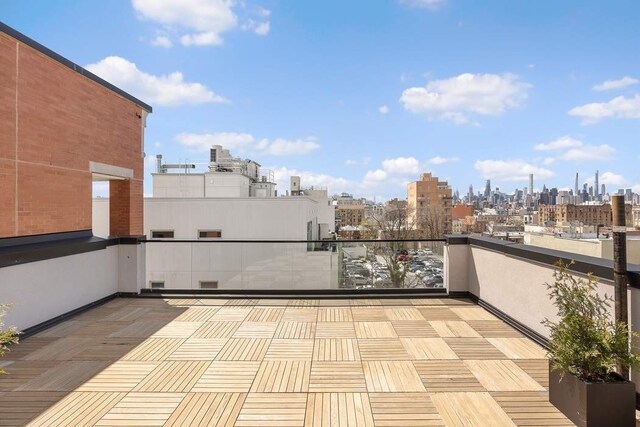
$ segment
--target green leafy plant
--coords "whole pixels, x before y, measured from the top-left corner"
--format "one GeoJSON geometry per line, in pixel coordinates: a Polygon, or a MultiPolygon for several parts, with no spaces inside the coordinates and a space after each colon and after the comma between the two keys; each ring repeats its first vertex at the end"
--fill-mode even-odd
{"type": "MultiPolygon", "coordinates": [[[[579,278],[568,272],[573,262],[567,264],[561,261],[556,264],[558,268],[554,273],[554,282],[546,284],[550,296],[558,310],[559,322],[553,322],[546,318],[543,322],[550,330],[550,347],[548,353],[553,368],[572,374],[587,382],[601,382],[616,381],[616,377],[612,375],[619,364],[633,368],[640,364],[640,355],[632,351],[629,345],[630,332],[627,323],[615,323],[610,314],[612,298],[608,296],[602,296],[596,292],[598,279],[589,273],[588,278],[579,278]]],[[[637,337],[632,333],[632,338],[637,337]]]]}
{"type": "MultiPolygon", "coordinates": [[[[3,317],[6,313],[6,308],[10,306],[7,305],[0,305],[0,358],[8,351],[8,345],[18,343],[18,333],[15,328],[4,329],[4,324],[2,320],[3,317]]],[[[0,367],[0,374],[4,374],[6,372],[0,367]]]]}

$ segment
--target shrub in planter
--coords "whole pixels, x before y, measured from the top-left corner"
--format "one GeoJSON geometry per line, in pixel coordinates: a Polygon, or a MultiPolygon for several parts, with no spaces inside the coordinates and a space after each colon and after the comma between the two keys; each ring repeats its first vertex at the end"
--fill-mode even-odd
{"type": "MultiPolygon", "coordinates": [[[[15,328],[4,329],[4,324],[2,318],[5,314],[7,305],[0,305],[0,359],[8,350],[8,344],[17,343],[18,341],[18,334],[15,328]]],[[[6,372],[0,367],[0,374],[4,374],[6,372]]]]}
{"type": "Polygon", "coordinates": [[[574,276],[568,270],[571,265],[559,262],[558,269],[554,274],[554,283],[546,284],[550,296],[558,310],[559,319],[558,323],[545,319],[543,323],[550,329],[549,356],[550,360],[549,387],[550,401],[578,426],[635,426],[635,385],[616,374],[615,370],[617,366],[637,367],[640,362],[640,356],[631,350],[629,344],[629,329],[627,324],[613,322],[610,312],[612,298],[596,293],[597,278],[590,275],[585,279],[574,276]]]}

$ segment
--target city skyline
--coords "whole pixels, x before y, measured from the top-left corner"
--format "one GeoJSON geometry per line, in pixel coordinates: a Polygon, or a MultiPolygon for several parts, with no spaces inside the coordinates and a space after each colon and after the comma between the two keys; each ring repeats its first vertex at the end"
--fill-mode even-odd
{"type": "Polygon", "coordinates": [[[634,55],[640,5],[632,1],[519,4],[505,11],[496,1],[481,6],[465,0],[388,1],[364,8],[361,2],[283,3],[268,0],[240,3],[196,1],[184,4],[121,0],[102,4],[80,1],[62,4],[41,1],[1,3],[0,19],[154,106],[146,138],[145,193],[150,193],[149,173],[153,170],[157,152],[169,159],[206,160],[206,147],[217,142],[274,170],[282,192],[288,188],[288,175],[300,175],[305,184],[328,187],[331,193],[348,192],[380,200],[406,196],[406,183],[430,171],[464,194],[470,183],[479,190],[486,179],[506,193],[527,186],[529,173],[534,173],[534,187],[573,188],[573,176],[578,171],[582,183],[600,171],[600,181],[610,193],[624,187],[640,193],[640,174],[634,137],[640,129],[639,59],[634,55]],[[546,13],[547,6],[554,8],[553,18],[546,13]]]}

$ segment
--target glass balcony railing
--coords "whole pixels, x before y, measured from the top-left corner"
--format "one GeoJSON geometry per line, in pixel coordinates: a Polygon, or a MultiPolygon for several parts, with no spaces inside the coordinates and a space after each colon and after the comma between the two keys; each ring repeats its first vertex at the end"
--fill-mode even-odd
{"type": "Polygon", "coordinates": [[[349,289],[365,291],[375,289],[436,289],[444,287],[443,266],[443,252],[444,240],[378,240],[270,241],[200,240],[152,239],[145,241],[146,273],[145,287],[155,289],[184,290],[188,289],[257,290],[316,290],[349,289]]]}

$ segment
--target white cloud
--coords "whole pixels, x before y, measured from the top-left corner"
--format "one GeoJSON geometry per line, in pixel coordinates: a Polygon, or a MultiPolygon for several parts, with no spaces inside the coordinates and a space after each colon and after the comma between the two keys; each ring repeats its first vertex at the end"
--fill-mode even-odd
{"type": "MultiPolygon", "coordinates": [[[[618,174],[609,171],[603,173],[599,175],[599,185],[604,184],[607,186],[624,186],[628,184],[628,182],[622,175],[618,174]]],[[[588,179],[585,181],[590,185],[594,185],[595,177],[592,177],[588,179]]]]}
{"type": "Polygon", "coordinates": [[[416,158],[412,157],[399,157],[394,159],[386,159],[382,162],[383,170],[385,173],[398,175],[415,174],[419,173],[420,168],[419,166],[419,162],[416,158]]]}
{"type": "Polygon", "coordinates": [[[152,45],[158,47],[168,48],[172,47],[173,44],[169,37],[161,35],[159,35],[154,38],[151,42],[152,45]]]}
{"type": "Polygon", "coordinates": [[[460,161],[458,157],[446,157],[436,156],[427,160],[427,163],[432,164],[438,165],[443,164],[456,162],[460,161]]]}
{"type": "Polygon", "coordinates": [[[226,99],[218,95],[202,84],[185,82],[182,72],[176,72],[166,75],[156,76],[139,70],[135,64],[123,58],[116,56],[109,56],[94,64],[86,65],[86,69],[144,101],[153,105],[168,106],[174,106],[188,104],[225,103],[226,99]]]}
{"type": "MultiPolygon", "coordinates": [[[[263,148],[264,153],[276,156],[301,155],[308,154],[318,149],[321,146],[316,142],[315,138],[311,138],[292,140],[288,140],[279,138],[270,143],[267,143],[263,148]]],[[[263,145],[265,140],[262,140],[263,145]]]]}
{"type": "Polygon", "coordinates": [[[580,147],[584,144],[580,141],[575,139],[568,136],[563,136],[552,141],[548,143],[541,143],[534,146],[534,150],[545,151],[559,150],[580,147]]]}
{"type": "Polygon", "coordinates": [[[501,75],[491,74],[474,74],[466,73],[449,79],[429,81],[425,87],[412,87],[404,90],[400,99],[406,110],[418,114],[424,114],[431,118],[449,120],[457,124],[470,123],[469,114],[498,116],[508,109],[519,106],[526,100],[528,91],[532,85],[520,81],[518,76],[509,73],[501,75]]]}
{"type": "Polygon", "coordinates": [[[383,105],[378,108],[379,113],[383,114],[387,114],[390,110],[388,106],[384,105],[383,105]]]}
{"type": "Polygon", "coordinates": [[[364,181],[367,182],[377,182],[385,180],[387,177],[387,172],[384,172],[386,171],[379,169],[378,169],[371,171],[367,171],[364,177],[364,181]]]}
{"type": "Polygon", "coordinates": [[[602,83],[596,85],[591,88],[595,91],[603,91],[610,90],[619,89],[640,83],[640,80],[633,78],[629,76],[624,76],[623,78],[616,80],[608,80],[602,83]]]}
{"type": "Polygon", "coordinates": [[[554,164],[557,160],[557,159],[552,157],[548,157],[544,159],[543,160],[543,164],[548,166],[549,165],[554,164]]]}
{"type": "Polygon", "coordinates": [[[222,43],[221,34],[237,27],[238,18],[232,9],[234,2],[230,0],[132,0],[132,5],[141,18],[157,22],[167,28],[177,28],[188,32],[181,37],[181,42],[186,45],[218,45],[222,43]]]}
{"type": "Polygon", "coordinates": [[[636,193],[640,193],[640,184],[636,184],[631,187],[633,192],[636,193]]]}
{"type": "Polygon", "coordinates": [[[278,138],[271,142],[267,139],[263,139],[257,140],[253,135],[246,133],[223,132],[221,133],[208,133],[202,134],[186,133],[182,133],[176,136],[176,141],[180,144],[194,151],[201,152],[207,152],[212,145],[220,145],[229,150],[236,150],[238,154],[243,154],[249,151],[258,152],[257,154],[279,156],[304,155],[316,150],[320,147],[315,138],[310,137],[305,139],[289,140],[278,138]]]}
{"type": "Polygon", "coordinates": [[[268,34],[270,30],[270,22],[261,22],[254,30],[254,32],[259,35],[264,36],[268,34]]]}
{"type": "Polygon", "coordinates": [[[612,159],[616,151],[614,148],[606,144],[596,146],[592,145],[583,145],[578,148],[572,148],[560,156],[561,160],[576,161],[586,161],[595,160],[600,161],[612,159]]]}
{"type": "Polygon", "coordinates": [[[371,161],[371,157],[363,157],[363,158],[359,160],[355,159],[348,159],[345,161],[345,165],[349,166],[360,165],[366,165],[371,161]]]}
{"type": "Polygon", "coordinates": [[[474,166],[481,174],[484,179],[492,179],[498,181],[528,181],[529,174],[533,173],[535,178],[544,180],[554,176],[554,172],[548,169],[531,164],[523,160],[514,159],[516,160],[480,160],[476,161],[474,166]]]}
{"type": "Polygon", "coordinates": [[[359,162],[358,160],[348,159],[345,161],[345,165],[350,166],[359,164],[359,162]]]}
{"type": "Polygon", "coordinates": [[[568,111],[569,115],[583,118],[582,124],[593,124],[605,118],[626,119],[640,119],[640,94],[637,94],[633,97],[627,98],[623,96],[616,97],[609,101],[601,103],[592,103],[579,106],[568,111]]]}
{"type": "Polygon", "coordinates": [[[427,9],[434,10],[438,9],[448,2],[446,0],[399,0],[399,3],[413,7],[425,8],[427,9]]]}

